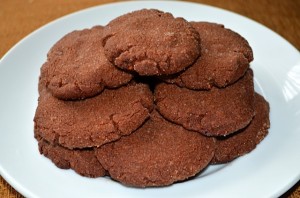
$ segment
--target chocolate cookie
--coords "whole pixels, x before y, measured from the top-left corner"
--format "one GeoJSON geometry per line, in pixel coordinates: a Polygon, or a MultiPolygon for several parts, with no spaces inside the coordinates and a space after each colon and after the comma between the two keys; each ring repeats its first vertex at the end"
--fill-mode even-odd
{"type": "Polygon", "coordinates": [[[206,167],[212,158],[214,154],[215,145],[214,138],[205,137],[198,133],[189,131],[178,125],[172,123],[164,119],[155,111],[153,111],[149,120],[140,128],[134,133],[128,136],[124,136],[118,141],[106,144],[96,150],[96,155],[98,159],[103,166],[109,173],[112,178],[126,185],[139,187],[156,186],[162,186],[169,185],[177,181],[185,180],[193,176],[206,167]]]}
{"type": "Polygon", "coordinates": [[[68,101],[60,100],[54,97],[45,89],[41,92],[34,120],[35,124],[35,133],[52,144],[59,144],[68,148],[81,148],[99,146],[103,144],[117,139],[124,135],[128,135],[139,127],[149,116],[149,112],[152,110],[153,98],[152,94],[147,85],[143,84],[131,83],[127,85],[113,90],[106,89],[100,94],[94,97],[83,100],[75,101],[68,101]]]}
{"type": "Polygon", "coordinates": [[[81,99],[93,96],[101,92],[105,87],[112,88],[116,88],[129,82],[132,78],[132,74],[122,71],[115,67],[106,59],[101,42],[103,27],[99,26],[94,27],[94,28],[71,32],[58,41],[51,49],[48,54],[47,62],[42,65],[41,72],[41,76],[40,78],[55,97],[62,99],[81,99]]]}
{"type": "Polygon", "coordinates": [[[236,133],[225,137],[220,137],[216,138],[216,145],[215,155],[211,163],[226,163],[255,149],[256,145],[260,143],[265,137],[268,133],[268,130],[270,126],[269,115],[269,105],[267,101],[263,97],[256,93],[255,96],[255,112],[256,112],[255,116],[251,122],[246,128],[242,129],[236,133]]]}
{"type": "Polygon", "coordinates": [[[58,145],[53,145],[42,139],[39,139],[38,141],[40,153],[47,157],[58,167],[64,169],[72,169],[79,174],[83,176],[90,177],[94,178],[104,176],[106,172],[100,163],[97,159],[95,155],[95,151],[92,149],[81,149],[71,150],[58,145]]]}
{"type": "Polygon", "coordinates": [[[215,86],[218,87],[224,87],[235,82],[241,77],[242,77],[249,67],[249,63],[253,60],[253,52],[247,41],[237,33],[229,29],[227,29],[222,25],[206,22],[192,22],[193,27],[198,31],[201,39],[201,57],[190,67],[178,75],[170,77],[165,77],[164,80],[170,83],[174,83],[182,87],[193,89],[210,89],[215,86]]]}
{"type": "Polygon", "coordinates": [[[254,96],[253,73],[249,68],[245,76],[235,83],[222,89],[214,87],[210,90],[199,91],[179,87],[175,85],[163,83],[156,86],[154,94],[158,111],[167,119],[181,125],[187,129],[197,131],[210,136],[224,136],[234,132],[248,125],[254,115],[254,96]]]}
{"type": "Polygon", "coordinates": [[[199,35],[195,29],[184,18],[174,18],[172,14],[152,9],[143,9],[120,16],[110,22],[105,28],[103,37],[103,44],[107,58],[116,66],[122,69],[136,72],[141,75],[153,75],[172,74],[181,71],[192,64],[197,59],[200,54],[200,42],[199,35]]]}

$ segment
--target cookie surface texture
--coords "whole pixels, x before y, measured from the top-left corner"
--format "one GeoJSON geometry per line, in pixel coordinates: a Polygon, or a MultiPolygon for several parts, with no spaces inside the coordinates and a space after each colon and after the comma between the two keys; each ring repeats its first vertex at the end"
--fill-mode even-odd
{"type": "Polygon", "coordinates": [[[88,149],[81,149],[71,150],[58,145],[52,145],[43,139],[39,139],[38,141],[40,153],[48,158],[58,167],[64,169],[72,169],[79,174],[83,176],[90,177],[94,178],[104,176],[106,172],[95,156],[95,151],[88,149]]]}
{"type": "Polygon", "coordinates": [[[256,146],[258,144],[267,136],[270,125],[269,114],[269,105],[267,101],[260,95],[256,93],[255,96],[255,109],[256,113],[255,116],[251,122],[246,128],[242,129],[236,133],[228,136],[220,138],[216,138],[216,148],[215,155],[211,163],[225,163],[231,161],[236,158],[252,151],[256,146]]]}
{"type": "Polygon", "coordinates": [[[227,135],[245,127],[252,119],[254,115],[254,96],[253,73],[249,68],[245,76],[235,83],[222,89],[216,88],[215,87],[208,91],[193,90],[179,87],[176,85],[163,83],[156,86],[154,95],[158,111],[167,119],[181,125],[187,129],[197,131],[206,135],[213,136],[222,136],[227,135]]]}
{"type": "Polygon", "coordinates": [[[68,101],[60,100],[54,97],[45,89],[41,92],[34,120],[35,124],[35,134],[53,144],[59,144],[68,148],[81,148],[99,146],[103,144],[117,139],[124,135],[128,135],[139,127],[149,116],[151,109],[152,111],[153,98],[152,94],[147,85],[143,84],[130,84],[113,90],[106,89],[100,94],[94,97],[83,100],[73,101],[68,101]]]}
{"type": "Polygon", "coordinates": [[[126,70],[134,71],[141,75],[153,75],[172,74],[181,71],[193,63],[197,59],[200,54],[200,41],[198,32],[187,21],[182,18],[175,18],[172,14],[152,9],[143,9],[123,15],[111,21],[105,28],[103,38],[103,44],[107,58],[115,65],[120,68],[126,70]]]}
{"type": "Polygon", "coordinates": [[[249,63],[253,60],[253,52],[247,41],[239,34],[229,29],[227,29],[222,25],[206,22],[190,22],[199,33],[201,40],[201,55],[193,65],[180,74],[173,77],[165,77],[164,80],[171,83],[174,83],[182,87],[193,89],[204,89],[208,90],[215,86],[216,87],[224,87],[235,82],[244,75],[249,67],[249,63]]]}
{"type": "Polygon", "coordinates": [[[118,87],[127,83],[132,79],[132,74],[120,70],[111,64],[106,58],[104,54],[104,50],[101,43],[103,28],[102,26],[97,26],[90,29],[86,29],[72,32],[66,35],[55,44],[51,49],[48,54],[46,63],[44,63],[41,69],[41,76],[40,78],[54,96],[58,98],[67,100],[70,99],[81,99],[91,97],[101,92],[105,87],[114,88],[118,87]]]}
{"type": "Polygon", "coordinates": [[[160,186],[169,185],[177,181],[184,180],[196,174],[207,166],[214,154],[215,145],[214,138],[205,137],[198,133],[188,131],[182,127],[167,121],[163,118],[155,111],[153,111],[149,120],[140,128],[129,136],[123,137],[118,141],[106,144],[96,150],[96,155],[103,166],[109,173],[112,178],[126,185],[139,187],[160,186]]]}

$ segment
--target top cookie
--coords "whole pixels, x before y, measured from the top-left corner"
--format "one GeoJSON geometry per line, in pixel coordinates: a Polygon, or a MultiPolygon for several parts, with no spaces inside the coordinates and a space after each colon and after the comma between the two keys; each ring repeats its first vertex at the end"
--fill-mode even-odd
{"type": "Polygon", "coordinates": [[[183,70],[194,62],[200,54],[200,42],[199,35],[192,25],[182,18],[174,18],[172,14],[152,9],[149,10],[143,9],[123,15],[111,21],[104,29],[103,40],[103,44],[107,58],[116,66],[126,70],[134,71],[141,75],[152,75],[173,74],[183,70]]]}
{"type": "Polygon", "coordinates": [[[118,87],[128,82],[132,79],[132,75],[120,70],[112,65],[105,57],[103,48],[101,44],[101,39],[103,27],[97,26],[90,29],[86,29],[78,31],[74,31],[66,35],[53,46],[49,52],[47,62],[42,66],[40,79],[47,87],[51,91],[52,95],[60,99],[81,99],[94,96],[102,91],[106,87],[113,88],[118,87]]]}
{"type": "Polygon", "coordinates": [[[204,89],[208,90],[215,86],[221,88],[233,83],[243,76],[249,67],[249,63],[253,60],[253,52],[247,41],[239,34],[229,29],[227,29],[222,25],[206,22],[192,22],[193,27],[198,31],[201,39],[201,57],[190,67],[180,74],[172,77],[166,77],[165,80],[170,83],[174,83],[182,87],[193,89],[204,89]]]}

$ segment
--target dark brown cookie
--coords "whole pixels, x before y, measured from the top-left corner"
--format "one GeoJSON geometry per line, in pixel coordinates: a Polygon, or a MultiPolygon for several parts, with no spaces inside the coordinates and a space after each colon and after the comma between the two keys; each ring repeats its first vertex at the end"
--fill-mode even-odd
{"type": "Polygon", "coordinates": [[[267,101],[263,97],[256,93],[255,96],[255,112],[256,112],[255,116],[251,122],[246,128],[242,129],[236,133],[225,137],[216,138],[216,148],[215,155],[211,163],[225,163],[231,161],[236,158],[252,151],[256,146],[258,144],[263,140],[268,133],[268,130],[270,126],[269,113],[269,105],[267,101]]]}
{"type": "Polygon", "coordinates": [[[253,73],[249,68],[245,76],[235,83],[222,89],[213,87],[211,90],[198,91],[179,87],[175,85],[163,83],[156,86],[154,95],[155,97],[157,108],[164,117],[190,130],[194,130],[210,136],[224,136],[234,132],[248,125],[254,115],[254,96],[253,73]]]}
{"type": "Polygon", "coordinates": [[[54,97],[45,89],[41,92],[34,120],[35,124],[35,134],[40,136],[49,142],[55,144],[59,144],[68,148],[81,148],[99,146],[103,144],[117,139],[124,135],[128,135],[135,130],[149,117],[149,113],[152,109],[153,97],[148,85],[132,83],[125,86],[112,90],[106,89],[100,94],[94,97],[83,100],[75,101],[68,101],[60,100],[54,97]]]}
{"type": "Polygon", "coordinates": [[[47,62],[42,65],[41,72],[41,79],[54,96],[61,99],[81,99],[93,96],[101,92],[105,87],[112,88],[116,88],[129,82],[132,78],[132,74],[122,71],[114,66],[106,59],[101,42],[103,27],[99,26],[94,27],[94,28],[71,32],[58,41],[51,49],[48,54],[47,62]]]}
{"type": "Polygon", "coordinates": [[[193,27],[198,31],[201,39],[201,57],[190,67],[180,74],[172,77],[166,77],[163,79],[170,83],[174,83],[182,87],[193,89],[210,89],[215,86],[218,87],[224,87],[235,82],[241,77],[242,77],[249,67],[249,63],[253,60],[253,55],[252,50],[247,41],[243,37],[229,29],[227,29],[222,25],[206,22],[192,22],[193,27]]]}
{"type": "Polygon", "coordinates": [[[71,150],[58,145],[53,145],[42,139],[39,139],[38,141],[40,153],[51,160],[57,167],[64,169],[72,169],[79,174],[83,176],[90,177],[94,178],[104,176],[106,172],[100,163],[97,159],[95,155],[95,151],[92,149],[81,149],[71,150]]]}
{"type": "Polygon", "coordinates": [[[107,58],[116,66],[123,69],[137,72],[141,75],[153,75],[172,74],[181,71],[193,63],[197,59],[200,54],[200,42],[199,35],[192,25],[182,18],[174,18],[172,14],[152,9],[143,9],[123,15],[111,21],[105,28],[103,37],[103,44],[107,58]]]}
{"type": "Polygon", "coordinates": [[[109,173],[112,178],[126,185],[141,187],[154,186],[162,186],[169,185],[177,181],[185,180],[193,176],[206,167],[211,160],[214,154],[215,146],[214,138],[205,137],[198,133],[189,131],[178,125],[171,123],[163,118],[155,111],[153,111],[149,120],[140,128],[134,133],[128,136],[124,136],[118,141],[106,144],[96,150],[96,155],[102,165],[109,173]]]}

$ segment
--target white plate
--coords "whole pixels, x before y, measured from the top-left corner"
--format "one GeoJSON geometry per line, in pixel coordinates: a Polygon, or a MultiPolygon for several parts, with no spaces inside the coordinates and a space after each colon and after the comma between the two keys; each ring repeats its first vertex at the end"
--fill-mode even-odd
{"type": "Polygon", "coordinates": [[[189,197],[277,197],[288,189],[300,179],[300,123],[300,56],[298,51],[285,40],[270,30],[255,22],[239,15],[219,9],[198,4],[179,2],[144,2],[126,2],[95,7],[72,14],[55,21],[34,32],[21,41],[4,56],[0,63],[0,173],[14,188],[27,197],[90,197],[189,197]],[[189,20],[219,22],[238,32],[248,40],[254,51],[255,60],[251,65],[255,73],[255,90],[264,95],[270,103],[271,109],[271,128],[267,137],[253,152],[224,166],[217,166],[210,168],[196,178],[186,182],[175,184],[169,187],[140,189],[126,187],[106,178],[91,179],[82,177],[69,170],[62,170],[57,168],[47,159],[39,154],[36,141],[33,137],[33,118],[37,102],[37,86],[40,67],[45,60],[47,52],[54,43],[65,34],[75,29],[82,29],[99,24],[104,25],[110,20],[124,13],[141,8],[156,8],[173,13],[176,16],[181,16],[189,20]]]}

